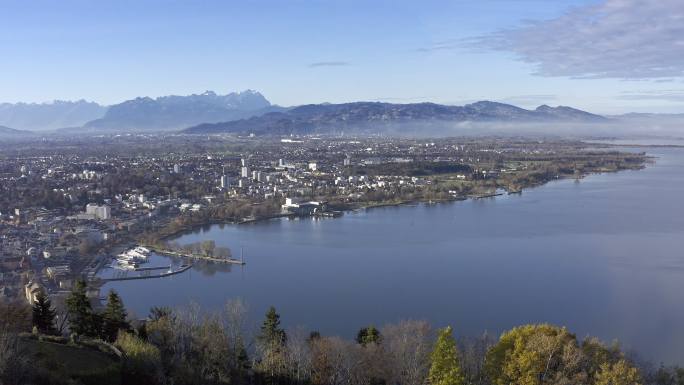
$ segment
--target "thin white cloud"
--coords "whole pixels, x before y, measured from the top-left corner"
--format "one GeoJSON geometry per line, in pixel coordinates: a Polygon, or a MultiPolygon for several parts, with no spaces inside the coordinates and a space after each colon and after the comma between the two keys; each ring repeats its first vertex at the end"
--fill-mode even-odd
{"type": "Polygon", "coordinates": [[[318,67],[330,67],[347,66],[351,64],[350,62],[342,61],[323,61],[321,62],[316,62],[309,64],[309,67],[313,68],[318,67]]]}
{"type": "Polygon", "coordinates": [[[557,99],[557,96],[552,94],[533,94],[529,95],[522,95],[510,96],[499,100],[504,103],[519,104],[525,105],[534,104],[544,104],[548,103],[557,99]]]}
{"type": "Polygon", "coordinates": [[[499,31],[492,35],[477,38],[470,43],[492,49],[513,52],[522,60],[535,65],[536,74],[544,76],[561,76],[585,78],[614,78],[631,80],[680,78],[684,76],[684,0],[604,0],[597,4],[574,8],[557,18],[543,21],[529,22],[517,29],[499,31]]]}
{"type": "Polygon", "coordinates": [[[684,102],[684,89],[670,89],[668,90],[658,90],[636,91],[626,91],[621,94],[618,98],[624,100],[660,100],[676,102],[684,102]]]}
{"type": "Polygon", "coordinates": [[[463,48],[465,42],[467,42],[467,39],[449,39],[451,40],[446,40],[435,43],[429,46],[416,48],[414,51],[419,52],[428,53],[432,52],[450,50],[454,50],[463,48]]]}

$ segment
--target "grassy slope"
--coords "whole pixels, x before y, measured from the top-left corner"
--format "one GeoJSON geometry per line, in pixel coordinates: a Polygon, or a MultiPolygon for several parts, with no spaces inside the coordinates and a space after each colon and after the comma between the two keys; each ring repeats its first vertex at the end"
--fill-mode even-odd
{"type": "Polygon", "coordinates": [[[43,341],[25,339],[21,342],[23,347],[34,362],[40,367],[46,368],[50,377],[65,380],[69,378],[79,379],[86,384],[121,384],[119,365],[117,358],[94,349],[71,346],[43,341]]]}

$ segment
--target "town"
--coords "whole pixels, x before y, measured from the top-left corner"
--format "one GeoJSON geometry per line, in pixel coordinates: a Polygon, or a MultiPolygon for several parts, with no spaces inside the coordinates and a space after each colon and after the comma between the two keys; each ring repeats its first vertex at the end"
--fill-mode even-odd
{"type": "MultiPolygon", "coordinates": [[[[25,300],[32,304],[39,292],[47,293],[59,308],[77,279],[93,282],[92,298],[98,298],[97,273],[125,249],[141,245],[168,249],[167,239],[198,226],[216,223],[246,223],[269,218],[307,216],[321,218],[338,216],[349,210],[411,202],[433,203],[516,193],[558,178],[580,178],[589,173],[641,168],[647,160],[646,156],[570,140],[541,140],[505,138],[448,138],[424,140],[404,138],[296,137],[269,138],[226,136],[206,136],[131,134],[87,137],[51,137],[39,140],[11,142],[0,145],[0,255],[0,296],[8,300],[25,300]]],[[[229,258],[230,249],[215,253],[229,258]]]]}

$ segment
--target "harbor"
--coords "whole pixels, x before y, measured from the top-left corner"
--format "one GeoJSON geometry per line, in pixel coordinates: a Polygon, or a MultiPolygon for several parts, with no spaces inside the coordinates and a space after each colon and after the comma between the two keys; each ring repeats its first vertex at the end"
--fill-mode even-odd
{"type": "Polygon", "coordinates": [[[135,270],[142,264],[147,263],[151,251],[147,248],[140,246],[134,248],[122,253],[117,256],[111,266],[112,268],[122,270],[135,270]]]}
{"type": "Polygon", "coordinates": [[[139,245],[117,254],[110,263],[103,266],[108,268],[101,271],[92,283],[99,288],[109,282],[161,278],[168,277],[182,273],[193,267],[193,261],[201,261],[218,264],[245,265],[242,251],[239,260],[228,256],[220,257],[165,249],[148,245],[143,246],[139,245]]]}

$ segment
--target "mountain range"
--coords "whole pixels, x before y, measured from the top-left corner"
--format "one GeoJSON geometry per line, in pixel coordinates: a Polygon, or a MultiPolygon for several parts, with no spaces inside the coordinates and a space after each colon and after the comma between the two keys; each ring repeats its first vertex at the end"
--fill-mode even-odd
{"type": "Polygon", "coordinates": [[[270,112],[284,110],[280,107],[274,106],[259,92],[248,90],[241,92],[235,92],[224,95],[219,95],[212,91],[186,96],[167,96],[155,98],[141,97],[115,105],[110,106],[102,118],[88,122],[83,127],[91,129],[122,130],[175,130],[202,123],[213,123],[247,118],[270,112]]]}
{"type": "Polygon", "coordinates": [[[463,106],[452,106],[429,103],[398,104],[375,102],[359,102],[339,104],[317,104],[298,106],[285,111],[273,112],[250,118],[218,123],[206,123],[187,128],[183,132],[191,134],[230,133],[246,133],[279,135],[300,134],[319,134],[343,132],[378,133],[408,124],[428,124],[437,125],[445,123],[479,122],[488,123],[528,122],[532,123],[555,122],[595,123],[608,122],[607,118],[565,106],[553,107],[543,105],[532,111],[507,104],[488,101],[481,101],[463,106]]]}
{"type": "Polygon", "coordinates": [[[104,106],[97,103],[83,100],[75,101],[56,101],[48,103],[0,103],[0,125],[22,130],[41,131],[64,129],[73,132],[79,132],[85,129],[91,130],[142,131],[176,130],[201,123],[210,123],[228,121],[251,117],[269,112],[282,111],[282,107],[274,106],[259,92],[249,90],[241,92],[233,92],[226,95],[219,95],[212,91],[184,96],[140,97],[110,106],[104,106]]]}
{"type": "MultiPolygon", "coordinates": [[[[642,121],[659,122],[660,114],[629,114],[605,117],[565,106],[553,107],[543,105],[533,109],[526,109],[499,102],[483,101],[459,106],[430,103],[399,104],[378,102],[366,102],[309,104],[287,108],[273,105],[259,92],[247,90],[220,95],[212,91],[184,96],[140,97],[109,106],[105,106],[83,100],[70,102],[0,104],[0,125],[7,126],[0,133],[6,135],[11,132],[16,135],[23,130],[35,131],[62,128],[61,133],[142,132],[168,131],[196,134],[227,133],[269,135],[358,133],[363,134],[401,134],[413,129],[412,134],[448,132],[443,128],[454,127],[494,127],[533,123],[542,126],[552,123],[570,123],[575,125],[589,123],[618,123],[642,121]]],[[[682,121],[681,116],[674,115],[666,120],[677,123],[682,121]]]]}

